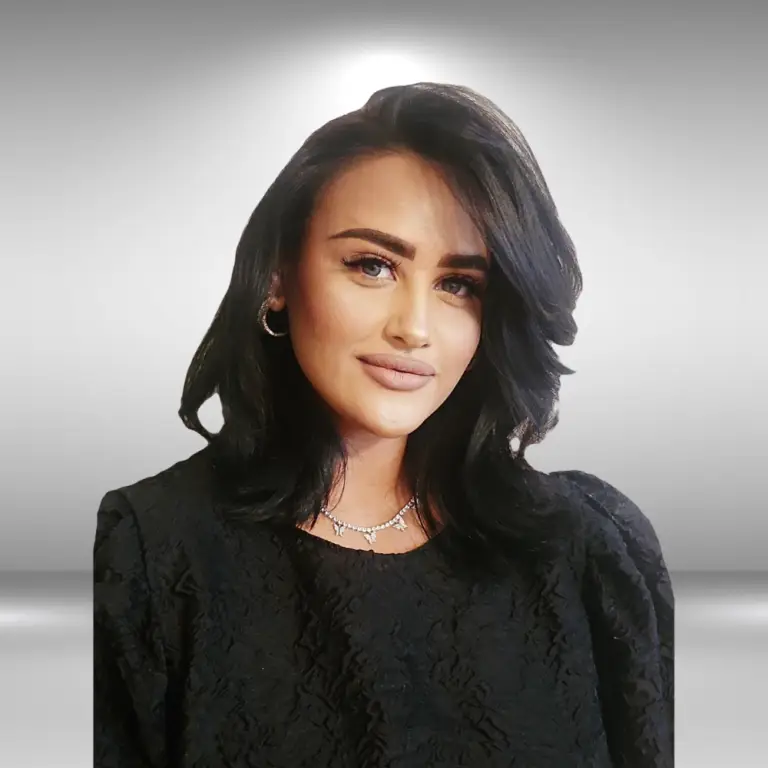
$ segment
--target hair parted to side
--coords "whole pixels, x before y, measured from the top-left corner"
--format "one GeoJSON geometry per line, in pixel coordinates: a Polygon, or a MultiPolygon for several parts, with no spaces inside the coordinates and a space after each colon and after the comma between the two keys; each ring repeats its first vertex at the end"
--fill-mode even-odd
{"type": "MultiPolygon", "coordinates": [[[[539,553],[570,534],[557,484],[531,468],[524,459],[526,446],[539,441],[558,423],[557,404],[561,375],[575,372],[561,363],[551,345],[571,345],[578,329],[572,315],[583,284],[572,241],[560,221],[550,192],[530,147],[516,125],[490,101],[467,87],[421,82],[377,90],[362,108],[337,118],[313,132],[273,182],[251,215],[238,245],[230,285],[190,365],[184,385],[179,414],[186,426],[205,437],[213,451],[223,506],[241,521],[271,519],[293,525],[317,518],[346,456],[330,415],[297,364],[289,338],[265,336],[258,322],[258,310],[269,294],[272,273],[299,259],[309,220],[322,189],[354,160],[389,152],[416,153],[439,170],[484,237],[492,262],[483,308],[482,333],[477,359],[444,404],[409,438],[404,466],[419,500],[417,514],[426,532],[436,534],[438,518],[448,526],[435,542],[454,554],[460,546],[464,562],[489,563],[495,553],[539,553]],[[222,402],[224,425],[213,435],[199,422],[198,408],[216,393],[222,402]],[[516,452],[509,443],[514,435],[521,440],[516,452]]],[[[280,316],[271,315],[270,326],[281,331],[280,316]]]]}

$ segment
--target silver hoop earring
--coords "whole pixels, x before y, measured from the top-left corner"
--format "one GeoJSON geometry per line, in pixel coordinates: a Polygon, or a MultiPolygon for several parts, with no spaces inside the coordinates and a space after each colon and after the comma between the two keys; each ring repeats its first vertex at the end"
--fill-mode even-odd
{"type": "Polygon", "coordinates": [[[283,337],[288,335],[288,331],[278,332],[273,331],[269,326],[267,321],[267,317],[269,310],[269,299],[266,299],[261,306],[259,312],[259,321],[265,332],[271,336],[276,338],[283,337]]]}

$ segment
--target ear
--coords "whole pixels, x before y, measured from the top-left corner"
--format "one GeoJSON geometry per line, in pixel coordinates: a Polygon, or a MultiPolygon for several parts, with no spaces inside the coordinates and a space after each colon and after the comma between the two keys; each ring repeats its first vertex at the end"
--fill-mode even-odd
{"type": "Polygon", "coordinates": [[[275,271],[272,275],[270,290],[269,308],[273,311],[278,312],[284,309],[286,303],[283,285],[282,275],[280,271],[275,271]]]}

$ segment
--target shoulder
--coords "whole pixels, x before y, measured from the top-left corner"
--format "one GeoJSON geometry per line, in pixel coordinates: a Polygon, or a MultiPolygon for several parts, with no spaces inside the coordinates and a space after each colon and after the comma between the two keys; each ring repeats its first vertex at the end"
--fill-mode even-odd
{"type": "Polygon", "coordinates": [[[625,536],[629,536],[632,542],[650,555],[654,552],[661,554],[660,543],[654,527],[650,520],[635,502],[609,482],[592,474],[578,470],[562,470],[549,474],[565,481],[574,494],[585,502],[590,513],[586,522],[593,525],[615,527],[625,536]]]}
{"type": "Polygon", "coordinates": [[[209,448],[205,447],[191,455],[172,464],[153,474],[109,491],[108,494],[120,494],[138,510],[151,510],[173,505],[179,500],[189,501],[197,498],[202,504],[212,498],[212,466],[209,448]]]}
{"type": "Polygon", "coordinates": [[[207,543],[215,539],[217,530],[214,501],[212,465],[206,448],[163,469],[155,474],[126,485],[108,490],[102,497],[96,513],[96,527],[93,553],[95,578],[102,578],[107,571],[135,572],[155,587],[175,581],[188,562],[206,550],[207,543]]]}
{"type": "Polygon", "coordinates": [[[637,607],[645,604],[649,611],[647,619],[653,623],[663,645],[671,652],[674,617],[674,595],[669,572],[659,538],[651,521],[635,502],[607,481],[588,473],[576,470],[549,473],[565,482],[570,493],[582,500],[582,590],[587,603],[601,611],[614,610],[620,604],[637,607]]]}
{"type": "Polygon", "coordinates": [[[98,510],[98,520],[115,525],[119,519],[131,517],[136,525],[146,537],[160,536],[184,526],[199,524],[206,519],[212,519],[210,513],[214,505],[212,468],[208,452],[205,448],[155,473],[128,484],[106,491],[101,499],[98,510]]]}

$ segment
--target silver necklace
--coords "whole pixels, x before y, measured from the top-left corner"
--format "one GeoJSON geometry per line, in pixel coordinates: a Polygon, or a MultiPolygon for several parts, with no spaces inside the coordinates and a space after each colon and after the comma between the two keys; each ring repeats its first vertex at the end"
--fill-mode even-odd
{"type": "Polygon", "coordinates": [[[415,506],[415,499],[413,496],[408,502],[395,516],[385,523],[373,526],[359,526],[349,523],[340,520],[327,510],[327,506],[323,505],[321,512],[332,521],[336,536],[343,536],[346,529],[362,533],[365,539],[371,544],[376,541],[376,536],[378,531],[391,527],[395,528],[396,530],[403,531],[408,527],[404,521],[403,516],[407,511],[415,506]]]}

